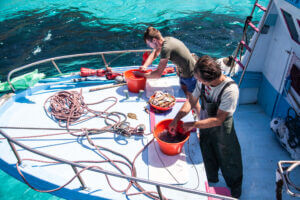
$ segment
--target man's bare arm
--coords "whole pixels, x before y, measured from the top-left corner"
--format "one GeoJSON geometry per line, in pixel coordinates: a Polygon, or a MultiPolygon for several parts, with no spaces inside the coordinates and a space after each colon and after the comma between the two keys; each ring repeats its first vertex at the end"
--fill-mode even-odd
{"type": "Polygon", "coordinates": [[[161,50],[159,49],[155,50],[153,50],[146,60],[145,63],[141,66],[141,68],[146,69],[147,69],[148,66],[152,64],[152,63],[157,57],[160,53],[161,50]]]}
{"type": "Polygon", "coordinates": [[[170,123],[169,128],[169,132],[174,135],[175,133],[176,128],[177,126],[177,122],[189,113],[192,107],[196,104],[199,99],[200,98],[196,98],[192,96],[192,97],[188,99],[190,100],[185,101],[185,102],[177,114],[172,122],[170,123]]]}
{"type": "Polygon", "coordinates": [[[223,122],[224,122],[227,117],[229,113],[221,110],[219,109],[216,117],[210,117],[206,119],[193,122],[194,123],[193,127],[202,129],[215,127],[217,126],[221,126],[223,122]]]}
{"type": "Polygon", "coordinates": [[[163,72],[167,65],[168,61],[168,59],[161,59],[157,68],[157,69],[151,72],[146,73],[145,72],[144,77],[149,78],[160,78],[163,72]]]}
{"type": "Polygon", "coordinates": [[[194,107],[199,99],[200,98],[196,98],[192,96],[190,97],[192,98],[188,98],[190,99],[186,101],[180,110],[177,114],[175,118],[174,119],[178,121],[179,120],[181,119],[189,113],[191,109],[192,108],[194,107]]]}

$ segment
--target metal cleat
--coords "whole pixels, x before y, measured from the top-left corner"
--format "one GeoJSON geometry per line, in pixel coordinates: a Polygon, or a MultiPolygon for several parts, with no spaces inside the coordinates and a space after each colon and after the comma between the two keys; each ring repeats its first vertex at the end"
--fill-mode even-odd
{"type": "Polygon", "coordinates": [[[125,122],[122,123],[115,129],[117,133],[118,134],[122,135],[126,137],[130,137],[131,135],[131,133],[129,131],[129,123],[125,122]]]}
{"type": "Polygon", "coordinates": [[[91,192],[93,190],[89,187],[80,187],[82,191],[83,190],[87,192],[91,192]]]}
{"type": "Polygon", "coordinates": [[[144,90],[139,90],[138,98],[139,100],[142,96],[144,92],[144,90]]]}
{"type": "Polygon", "coordinates": [[[145,129],[145,125],[144,124],[140,124],[136,127],[137,133],[137,134],[141,135],[144,134],[145,129]]]}
{"type": "Polygon", "coordinates": [[[127,137],[130,137],[131,135],[131,133],[124,129],[120,129],[122,128],[118,129],[117,128],[117,133],[120,135],[127,137]]]}
{"type": "Polygon", "coordinates": [[[123,91],[125,95],[127,100],[129,97],[129,95],[128,90],[123,90],[123,91]]]}

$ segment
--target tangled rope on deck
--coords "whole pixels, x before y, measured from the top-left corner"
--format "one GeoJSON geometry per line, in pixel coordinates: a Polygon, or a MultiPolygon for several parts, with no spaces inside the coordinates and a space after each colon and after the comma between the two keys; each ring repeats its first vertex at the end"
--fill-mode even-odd
{"type": "MultiPolygon", "coordinates": [[[[140,155],[154,140],[153,138],[137,153],[132,161],[120,153],[96,144],[90,136],[106,132],[111,132],[127,136],[129,136],[133,134],[144,135],[149,135],[147,134],[143,134],[136,128],[130,127],[130,123],[126,121],[127,119],[126,115],[120,112],[109,112],[107,111],[117,103],[117,98],[113,97],[109,97],[95,103],[86,104],[82,95],[82,91],[79,93],[75,91],[71,92],[65,91],[61,91],[46,99],[44,104],[44,108],[49,117],[58,121],[60,126],[67,129],[67,132],[37,135],[18,137],[13,137],[13,139],[25,139],[70,134],[77,137],[86,137],[88,141],[105,160],[99,161],[90,160],[70,161],[74,163],[109,163],[123,175],[134,177],[137,176],[135,165],[136,160],[140,155]],[[69,128],[70,125],[84,121],[94,117],[99,117],[104,119],[107,126],[100,128],[69,128]],[[104,102],[109,100],[113,100],[113,103],[107,107],[104,111],[97,111],[89,108],[88,105],[92,105],[104,102]],[[120,157],[125,160],[113,160],[103,153],[105,152],[109,152],[120,157]],[[120,164],[129,168],[130,172],[130,175],[126,174],[117,164],[120,164]],[[93,114],[92,116],[88,116],[89,112],[93,114]],[[127,135],[123,132],[131,133],[127,135]],[[86,117],[82,118],[84,114],[86,117]]],[[[168,200],[160,193],[158,197],[158,192],[154,191],[147,191],[138,184],[137,181],[132,180],[128,180],[129,182],[125,189],[119,190],[113,187],[109,179],[109,175],[104,174],[109,185],[114,191],[123,193],[128,196],[133,195],[143,194],[153,199],[159,199],[168,200]],[[134,193],[129,193],[129,189],[133,187],[139,191],[134,193]]],[[[68,182],[57,188],[48,190],[41,190],[34,187],[28,182],[20,169],[19,165],[21,160],[16,163],[17,170],[24,181],[29,187],[39,192],[53,192],[61,189],[68,185],[77,177],[80,179],[80,174],[89,169],[99,169],[104,170],[100,166],[92,165],[83,167],[79,172],[75,169],[75,175],[68,182]]],[[[59,128],[23,127],[3,127],[1,128],[18,129],[47,130],[63,130],[59,128]]],[[[69,163],[30,159],[21,159],[36,162],[55,164],[69,164],[69,163]]],[[[192,159],[191,160],[198,177],[200,177],[192,159]]],[[[167,172],[178,182],[172,173],[166,168],[167,172]]],[[[197,189],[199,185],[199,179],[195,189],[197,189]]],[[[162,160],[160,159],[163,165],[165,166],[162,160]]],[[[84,184],[81,185],[85,188],[84,184]]],[[[0,138],[1,140],[6,138],[0,138]]]]}
{"type": "MultiPolygon", "coordinates": [[[[95,143],[90,136],[106,132],[111,132],[127,136],[134,135],[142,135],[142,133],[136,128],[131,127],[127,119],[126,115],[120,112],[109,112],[107,111],[117,103],[117,97],[108,97],[100,101],[93,103],[86,104],[82,95],[82,89],[80,93],[73,91],[61,91],[47,98],[44,104],[44,108],[50,118],[58,120],[60,126],[66,128],[68,132],[65,134],[70,134],[77,137],[86,137],[90,145],[94,146],[97,151],[106,160],[100,161],[72,161],[79,163],[109,163],[122,174],[125,175],[127,174],[122,170],[118,164],[128,167],[130,171],[130,176],[135,177],[137,174],[135,164],[136,159],[153,140],[153,139],[147,144],[137,153],[132,161],[124,155],[120,153],[95,143]],[[77,130],[70,130],[69,126],[76,123],[77,124],[95,117],[104,118],[105,122],[107,126],[100,128],[91,128],[93,129],[84,128],[77,130]],[[111,100],[114,102],[103,111],[97,111],[90,108],[87,106],[102,103],[111,100]],[[122,158],[124,160],[111,160],[103,151],[112,153],[122,158]],[[47,108],[48,102],[49,104],[49,108],[47,108]],[[82,118],[85,114],[86,117],[82,118]],[[89,116],[88,114],[93,114],[89,116]]],[[[105,177],[110,187],[115,191],[124,193],[128,196],[132,195],[143,194],[153,199],[159,199],[157,191],[147,191],[136,182],[131,180],[124,189],[118,189],[114,188],[107,174],[105,177]],[[129,189],[134,185],[140,192],[133,193],[129,193],[129,189]]],[[[40,192],[53,192],[61,189],[72,182],[76,177],[87,169],[94,168],[103,169],[100,167],[95,165],[86,167],[81,170],[65,184],[57,188],[49,190],[40,190],[32,186],[26,179],[19,168],[18,162],[16,165],[19,173],[26,184],[33,189],[40,192]]],[[[60,163],[58,162],[53,162],[30,159],[22,159],[24,160],[28,160],[36,162],[51,163],[60,163]]],[[[64,133],[54,134],[43,134],[42,137],[46,136],[59,135],[64,133]]],[[[25,137],[30,139],[30,136],[25,137]]],[[[31,137],[37,137],[36,135],[31,137]]],[[[167,199],[164,196],[163,199],[167,199]]]]}
{"type": "MultiPolygon", "coordinates": [[[[82,90],[79,94],[77,91],[61,91],[51,96],[45,101],[44,106],[45,111],[47,112],[49,116],[58,120],[60,126],[68,129],[69,131],[69,126],[75,123],[77,124],[95,117],[104,118],[105,122],[107,126],[100,128],[93,128],[91,129],[85,128],[85,130],[91,133],[112,132],[123,135],[127,136],[136,135],[142,135],[143,131],[139,130],[140,126],[134,128],[130,126],[129,122],[127,122],[127,117],[124,113],[118,112],[108,112],[108,110],[114,106],[118,101],[116,97],[108,97],[100,101],[88,104],[84,102],[84,98],[82,95],[82,90]],[[90,108],[89,109],[89,105],[93,105],[102,103],[110,100],[114,102],[103,111],[97,111],[90,108]],[[80,119],[80,118],[89,113],[93,115],[80,119]],[[49,103],[49,108],[47,108],[47,103],[49,103]]],[[[74,135],[74,133],[71,133],[72,135],[77,136],[84,136],[85,134],[78,135],[74,135]]]]}

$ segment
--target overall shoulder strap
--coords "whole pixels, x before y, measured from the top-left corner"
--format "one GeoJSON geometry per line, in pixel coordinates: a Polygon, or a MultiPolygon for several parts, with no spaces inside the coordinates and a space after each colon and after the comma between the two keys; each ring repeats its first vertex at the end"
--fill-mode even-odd
{"type": "Polygon", "coordinates": [[[233,81],[230,81],[226,83],[221,90],[218,96],[217,101],[217,102],[219,106],[221,102],[221,98],[225,89],[231,85],[233,84],[237,84],[233,81]]]}
{"type": "Polygon", "coordinates": [[[205,110],[205,105],[204,101],[206,101],[205,92],[205,86],[203,83],[201,86],[200,94],[201,104],[201,108],[205,110]]]}
{"type": "Polygon", "coordinates": [[[204,95],[205,95],[205,85],[203,84],[201,84],[201,94],[200,92],[201,96],[204,95]]]}

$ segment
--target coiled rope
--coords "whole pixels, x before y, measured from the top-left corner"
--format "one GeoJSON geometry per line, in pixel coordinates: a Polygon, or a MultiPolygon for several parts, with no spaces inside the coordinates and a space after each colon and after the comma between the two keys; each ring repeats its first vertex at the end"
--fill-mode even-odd
{"type": "MultiPolygon", "coordinates": [[[[125,175],[127,174],[120,168],[118,164],[121,164],[129,168],[132,177],[136,177],[137,174],[135,166],[135,162],[138,157],[154,140],[154,138],[143,147],[135,156],[132,162],[125,156],[108,148],[95,144],[90,136],[106,132],[111,132],[127,136],[134,135],[134,134],[141,135],[137,128],[132,128],[127,120],[126,115],[120,112],[109,112],[107,111],[117,103],[117,97],[108,97],[98,102],[94,103],[86,104],[82,95],[82,89],[79,93],[73,90],[72,92],[66,91],[59,92],[48,98],[44,104],[44,108],[50,118],[57,119],[60,126],[66,128],[68,132],[64,133],[60,133],[37,135],[32,136],[16,137],[13,139],[19,139],[52,136],[66,134],[70,134],[77,137],[86,137],[90,145],[94,146],[97,151],[106,160],[100,161],[72,161],[76,163],[109,163],[122,174],[125,175]],[[88,120],[95,117],[103,118],[107,126],[100,128],[91,128],[93,129],[82,128],[78,130],[69,128],[70,125],[88,120]],[[97,111],[89,108],[88,105],[93,105],[101,103],[112,99],[114,102],[103,111],[97,111]],[[115,154],[125,160],[111,160],[102,150],[115,154]],[[82,118],[83,115],[86,115],[91,112],[94,115],[82,118]],[[50,107],[47,109],[48,102],[50,107]]],[[[143,188],[135,181],[129,181],[129,182],[125,189],[117,189],[113,187],[108,175],[105,175],[107,181],[110,187],[115,191],[124,193],[128,196],[134,195],[143,194],[153,199],[159,199],[157,191],[147,191],[143,188]],[[134,186],[140,191],[135,193],[129,193],[129,189],[134,186]]],[[[66,183],[56,189],[46,190],[40,190],[32,186],[26,179],[19,168],[19,164],[17,163],[17,169],[24,182],[31,188],[39,192],[53,192],[63,188],[69,184],[78,176],[86,170],[93,168],[104,169],[98,166],[88,166],[82,169],[78,172],[66,183]]],[[[37,162],[57,164],[58,162],[44,161],[32,159],[22,159],[37,162]]],[[[197,174],[198,182],[195,190],[199,185],[199,179],[197,171],[192,160],[191,160],[197,174]]],[[[178,182],[172,173],[165,167],[172,177],[178,182]]],[[[162,199],[167,199],[164,195],[162,199]]],[[[165,163],[160,159],[163,165],[165,163]]],[[[147,133],[142,135],[148,135],[147,133]]],[[[158,151],[157,153],[159,157],[158,151]]]]}
{"type": "MultiPolygon", "coordinates": [[[[106,160],[102,161],[73,161],[75,162],[98,163],[109,163],[122,174],[127,175],[120,167],[118,163],[128,167],[130,170],[132,177],[136,177],[137,174],[135,166],[135,162],[137,158],[154,139],[149,142],[137,153],[132,162],[125,156],[108,148],[95,144],[90,136],[106,132],[110,132],[120,134],[127,136],[134,135],[149,135],[147,134],[143,134],[136,128],[130,127],[130,125],[127,121],[127,116],[120,112],[109,112],[107,111],[117,103],[117,97],[108,97],[100,101],[93,103],[86,104],[82,95],[82,89],[79,94],[77,91],[61,91],[47,98],[44,104],[44,108],[49,117],[58,121],[59,126],[67,128],[67,133],[77,137],[86,137],[90,145],[94,146],[97,151],[106,160]],[[71,131],[69,126],[88,120],[95,117],[104,118],[106,125],[102,128],[92,128],[94,129],[83,128],[79,131],[71,131]],[[113,100],[113,103],[107,107],[104,111],[97,111],[90,108],[87,106],[102,103],[109,100],[113,100]],[[122,158],[124,160],[111,160],[102,150],[112,153],[122,158]],[[90,113],[93,115],[82,118],[84,115],[88,115],[90,113]],[[49,104],[49,108],[47,108],[48,102],[49,104]]],[[[123,189],[117,189],[113,187],[109,178],[108,175],[105,175],[107,181],[110,187],[115,191],[124,193],[128,196],[133,195],[143,194],[153,199],[159,199],[157,191],[147,191],[135,181],[129,181],[128,185],[123,189]],[[134,185],[140,192],[133,193],[129,193],[129,189],[134,185]]],[[[103,169],[98,166],[88,166],[82,169],[78,172],[65,184],[55,189],[47,190],[40,190],[34,187],[26,180],[19,167],[18,162],[16,165],[19,173],[26,184],[31,188],[39,192],[53,192],[61,189],[71,183],[76,177],[87,169],[94,168],[103,169]]],[[[57,162],[53,162],[30,159],[22,159],[32,161],[48,163],[59,163],[57,162]]],[[[44,134],[39,136],[47,136],[58,135],[57,133],[55,134],[44,134]]],[[[30,138],[29,136],[25,136],[26,138],[30,138]]],[[[31,137],[36,137],[38,136],[31,136],[31,137]]],[[[164,196],[163,199],[167,199],[164,196]]]]}

